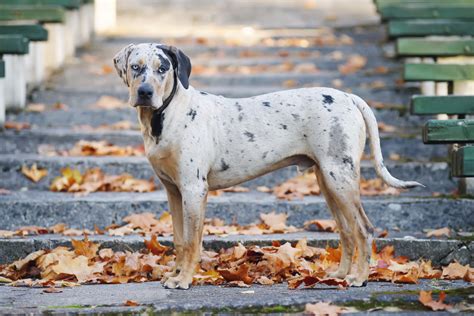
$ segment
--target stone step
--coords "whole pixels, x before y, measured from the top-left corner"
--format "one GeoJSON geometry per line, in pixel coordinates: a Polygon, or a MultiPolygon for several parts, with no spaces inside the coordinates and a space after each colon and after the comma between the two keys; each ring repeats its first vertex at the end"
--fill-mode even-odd
{"type": "MultiPolygon", "coordinates": [[[[401,237],[375,238],[377,249],[381,249],[387,245],[393,245],[397,256],[405,256],[412,260],[417,260],[421,258],[432,261],[435,266],[448,264],[455,259],[462,264],[474,264],[474,242],[466,242],[458,240],[436,239],[416,238],[409,234],[397,234],[401,237]]],[[[204,249],[218,251],[223,248],[229,248],[241,243],[246,246],[254,245],[263,246],[270,246],[274,240],[282,243],[289,242],[293,244],[302,239],[307,239],[308,245],[323,248],[327,246],[335,248],[339,245],[339,237],[336,233],[314,232],[305,231],[301,232],[283,234],[251,235],[205,236],[203,242],[204,249]]],[[[59,246],[66,246],[71,247],[71,239],[80,239],[84,237],[70,237],[59,235],[48,235],[43,235],[13,238],[0,238],[0,264],[5,264],[24,257],[32,252],[43,249],[52,249],[59,246]]],[[[138,251],[144,248],[144,240],[151,238],[138,235],[129,235],[121,237],[102,235],[93,235],[88,237],[92,242],[101,243],[101,248],[111,248],[115,251],[138,251]]],[[[172,236],[168,237],[159,237],[158,239],[161,244],[172,246],[172,236]]]]}
{"type": "MultiPolygon", "coordinates": [[[[108,174],[114,174],[129,173],[138,178],[146,179],[156,178],[149,163],[145,157],[116,157],[112,156],[102,157],[65,157],[55,156],[51,157],[23,154],[0,155],[0,187],[13,190],[28,188],[32,190],[48,190],[51,180],[60,175],[60,170],[67,167],[78,169],[82,172],[89,168],[99,168],[108,174]],[[40,168],[48,169],[48,175],[39,182],[34,183],[27,179],[20,171],[23,164],[29,167],[35,163],[40,168]]],[[[386,165],[393,175],[401,179],[418,181],[427,185],[427,188],[416,188],[409,191],[410,195],[430,195],[434,192],[451,193],[456,187],[456,183],[449,179],[449,166],[445,163],[400,163],[387,161],[386,165]]],[[[255,179],[243,184],[252,188],[263,185],[271,187],[277,185],[290,178],[297,175],[297,167],[288,167],[255,179]]],[[[372,161],[362,161],[361,168],[362,177],[367,179],[376,177],[372,161]]]]}
{"type": "MultiPolygon", "coordinates": [[[[48,145],[52,146],[57,150],[70,150],[79,140],[98,141],[103,140],[118,146],[137,146],[143,144],[143,140],[140,132],[134,130],[110,131],[72,131],[69,129],[53,129],[37,128],[39,129],[24,130],[20,131],[6,130],[0,133],[3,143],[0,147],[0,154],[34,154],[38,153],[38,145],[48,145]]],[[[419,129],[417,128],[412,130],[405,128],[402,133],[398,132],[393,133],[381,132],[381,138],[382,150],[385,160],[389,160],[393,154],[399,155],[403,161],[407,160],[412,161],[440,161],[448,157],[448,153],[447,146],[427,146],[422,143],[419,129]]],[[[370,152],[367,143],[366,148],[366,153],[370,152]]]]}
{"type": "MultiPolygon", "coordinates": [[[[21,226],[33,225],[50,226],[63,222],[70,227],[91,229],[96,225],[104,227],[114,223],[121,223],[123,218],[131,213],[150,212],[160,214],[168,208],[165,192],[161,191],[150,193],[95,193],[83,196],[66,193],[56,193],[41,191],[22,191],[0,196],[0,229],[16,229],[21,226]]],[[[363,205],[368,216],[376,227],[405,231],[421,231],[434,228],[447,227],[457,230],[471,230],[474,225],[472,214],[474,207],[474,199],[446,198],[390,196],[391,197],[362,197],[363,205]]],[[[278,199],[270,194],[252,191],[245,193],[225,193],[221,196],[209,198],[206,217],[211,218],[216,217],[229,222],[236,222],[242,225],[258,222],[261,213],[282,212],[289,214],[288,224],[302,227],[305,221],[312,219],[330,218],[323,196],[308,196],[301,200],[286,201],[278,199]]]]}

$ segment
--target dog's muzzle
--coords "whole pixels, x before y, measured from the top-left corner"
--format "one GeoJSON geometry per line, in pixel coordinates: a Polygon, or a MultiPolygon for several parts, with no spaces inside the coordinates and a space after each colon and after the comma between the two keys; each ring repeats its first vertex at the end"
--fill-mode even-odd
{"type": "Polygon", "coordinates": [[[150,84],[146,83],[141,85],[140,85],[137,91],[137,95],[138,95],[137,101],[134,107],[141,106],[152,107],[152,103],[153,93],[154,93],[153,88],[150,84]]]}

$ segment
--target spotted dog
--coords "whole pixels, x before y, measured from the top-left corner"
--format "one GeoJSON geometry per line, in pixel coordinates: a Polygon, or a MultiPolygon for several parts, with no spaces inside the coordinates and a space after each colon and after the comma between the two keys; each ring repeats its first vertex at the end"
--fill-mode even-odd
{"type": "Polygon", "coordinates": [[[331,277],[345,278],[354,286],[365,286],[369,273],[369,262],[373,227],[361,204],[359,183],[360,177],[360,163],[368,131],[376,172],[388,185],[398,188],[410,188],[422,185],[414,181],[402,181],[391,176],[383,162],[376,119],[368,105],[357,96],[329,88],[307,88],[283,91],[246,98],[227,98],[196,90],[189,83],[191,63],[188,57],[177,48],[160,44],[146,43],[126,46],[113,59],[118,74],[129,88],[129,104],[136,108],[143,136],[146,156],[166,190],[173,222],[174,241],[177,257],[174,271],[163,279],[165,287],[187,289],[191,284],[195,267],[200,259],[203,225],[209,190],[226,188],[290,165],[297,165],[302,169],[314,168],[319,185],[339,229],[342,248],[342,258],[338,269],[331,277]],[[359,252],[353,269],[352,260],[355,250],[359,252]]]}

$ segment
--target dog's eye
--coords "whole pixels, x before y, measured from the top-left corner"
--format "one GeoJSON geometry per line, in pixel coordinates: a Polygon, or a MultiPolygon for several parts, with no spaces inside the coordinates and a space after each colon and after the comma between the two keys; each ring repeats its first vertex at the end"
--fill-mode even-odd
{"type": "Polygon", "coordinates": [[[160,67],[160,69],[159,67],[157,71],[160,73],[163,73],[167,70],[163,67],[160,67]]]}
{"type": "Polygon", "coordinates": [[[133,64],[135,65],[131,65],[131,69],[135,71],[139,70],[140,66],[139,68],[139,65],[133,64]]]}

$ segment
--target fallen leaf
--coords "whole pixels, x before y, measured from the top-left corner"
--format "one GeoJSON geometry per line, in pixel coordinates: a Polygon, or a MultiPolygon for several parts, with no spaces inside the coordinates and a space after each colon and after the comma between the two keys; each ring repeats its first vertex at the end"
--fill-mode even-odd
{"type": "Polygon", "coordinates": [[[123,304],[126,306],[139,306],[139,303],[133,300],[128,300],[123,304]]]}
{"type": "Polygon", "coordinates": [[[434,301],[432,297],[432,292],[430,291],[420,291],[419,297],[419,301],[425,306],[430,308],[430,309],[434,311],[447,310],[451,309],[454,306],[447,304],[443,303],[446,297],[446,296],[445,292],[441,292],[439,296],[439,300],[438,301],[434,301]]]}
{"type": "Polygon", "coordinates": [[[327,302],[318,302],[320,303],[312,304],[306,304],[305,309],[305,313],[312,315],[319,316],[335,316],[339,315],[344,312],[345,308],[337,306],[338,305],[333,305],[327,302]]]}
{"type": "Polygon", "coordinates": [[[444,227],[442,228],[429,231],[426,235],[428,237],[441,237],[445,236],[446,237],[450,237],[451,233],[451,231],[448,227],[444,227]]]}
{"type": "Polygon", "coordinates": [[[93,104],[89,107],[96,108],[98,108],[108,110],[116,109],[121,108],[126,108],[127,104],[126,102],[122,100],[112,96],[111,96],[106,95],[102,96],[93,104]]]}
{"type": "Polygon", "coordinates": [[[359,55],[350,55],[345,64],[338,67],[338,69],[341,74],[346,75],[354,73],[358,71],[363,68],[366,64],[367,62],[367,58],[363,56],[359,55]]]}
{"type": "Polygon", "coordinates": [[[28,123],[26,122],[20,122],[6,121],[3,126],[4,126],[5,129],[12,129],[19,130],[30,129],[31,127],[32,126],[28,123]]]}
{"type": "Polygon", "coordinates": [[[156,235],[152,235],[150,240],[145,240],[145,245],[147,249],[155,255],[161,255],[165,253],[168,249],[168,247],[162,245],[158,242],[157,237],[156,235]]]}
{"type": "Polygon", "coordinates": [[[27,178],[36,183],[46,176],[47,176],[48,172],[46,169],[38,169],[38,168],[35,162],[30,168],[25,165],[22,166],[21,171],[27,178]]]}
{"type": "Polygon", "coordinates": [[[46,105],[41,103],[31,103],[29,104],[28,104],[25,110],[27,111],[25,112],[44,112],[46,107],[46,105]]]}
{"type": "Polygon", "coordinates": [[[337,229],[337,225],[335,221],[336,220],[309,220],[311,221],[306,221],[304,224],[304,228],[307,230],[312,230],[310,226],[315,225],[318,229],[319,230],[329,232],[335,232],[337,229]]]}
{"type": "Polygon", "coordinates": [[[443,268],[442,277],[444,279],[452,280],[461,279],[465,278],[466,276],[469,272],[469,265],[464,266],[460,264],[456,261],[449,264],[447,267],[443,268]]]}

